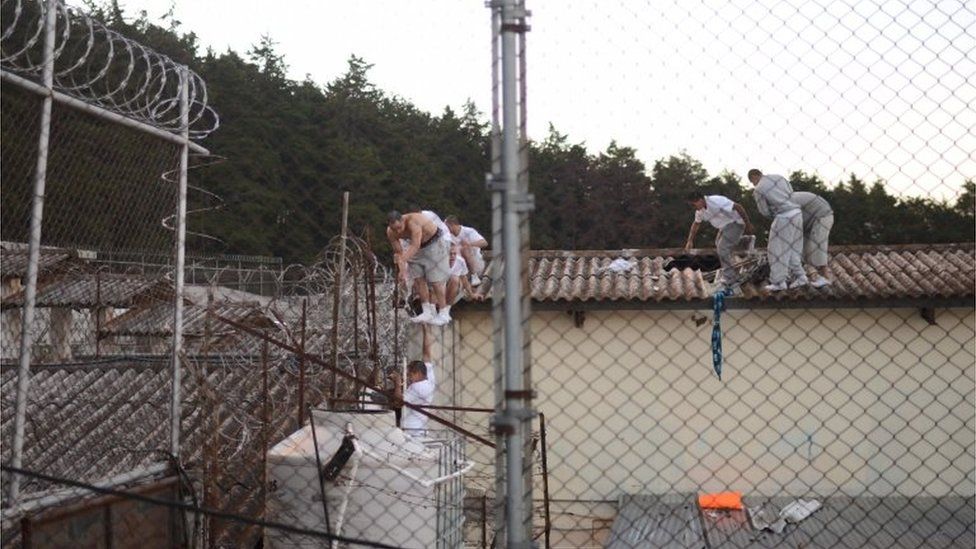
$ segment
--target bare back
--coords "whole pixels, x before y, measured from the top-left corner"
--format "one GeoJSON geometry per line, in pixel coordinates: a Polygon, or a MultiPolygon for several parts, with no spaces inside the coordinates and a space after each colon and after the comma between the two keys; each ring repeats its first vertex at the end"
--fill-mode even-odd
{"type": "Polygon", "coordinates": [[[420,245],[430,240],[437,232],[437,225],[427,217],[421,213],[409,213],[402,215],[401,219],[402,223],[399,232],[388,225],[387,230],[387,236],[395,253],[406,252],[411,249],[409,255],[413,255],[419,249],[420,245]],[[408,249],[401,248],[400,242],[402,238],[410,242],[408,249]]]}

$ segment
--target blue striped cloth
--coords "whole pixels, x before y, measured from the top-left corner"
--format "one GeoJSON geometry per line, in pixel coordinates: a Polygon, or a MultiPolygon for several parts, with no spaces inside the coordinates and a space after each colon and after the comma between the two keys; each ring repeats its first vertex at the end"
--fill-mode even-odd
{"type": "Polygon", "coordinates": [[[733,295],[731,289],[724,289],[715,293],[713,297],[713,308],[714,314],[713,327],[711,341],[712,351],[713,369],[721,381],[723,355],[722,354],[722,336],[720,322],[721,313],[725,308],[725,297],[733,295]]]}

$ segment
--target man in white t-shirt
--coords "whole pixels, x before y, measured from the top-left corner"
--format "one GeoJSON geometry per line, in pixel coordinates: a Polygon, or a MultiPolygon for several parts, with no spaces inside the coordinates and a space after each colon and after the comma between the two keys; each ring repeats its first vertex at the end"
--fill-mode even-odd
{"type": "MultiPolygon", "coordinates": [[[[429,406],[433,404],[436,387],[435,367],[431,359],[431,345],[428,327],[423,326],[423,360],[415,360],[407,363],[407,385],[404,391],[397,377],[395,389],[395,397],[408,404],[416,406],[429,406]]],[[[416,436],[425,436],[428,420],[427,416],[412,408],[404,406],[401,424],[401,428],[409,434],[416,436]]]]}
{"type": "Polygon", "coordinates": [[[475,291],[468,279],[469,271],[466,261],[457,252],[457,246],[452,246],[450,254],[451,275],[448,281],[447,288],[447,304],[451,305],[457,302],[464,294],[475,301],[482,301],[484,297],[475,291]]]}
{"type": "Polygon", "coordinates": [[[457,217],[452,215],[447,218],[445,222],[452,236],[453,243],[458,246],[459,254],[465,261],[470,271],[472,285],[477,287],[480,283],[480,275],[484,272],[485,264],[482,253],[482,249],[488,246],[487,240],[474,228],[462,225],[457,217]]]}
{"type": "Polygon", "coordinates": [[[732,251],[739,242],[743,234],[750,234],[754,231],[746,211],[741,205],[724,196],[718,195],[705,195],[699,191],[695,191],[686,196],[686,201],[696,209],[694,221],[691,226],[685,249],[690,251],[694,246],[694,241],[701,223],[708,222],[719,231],[715,241],[716,248],[722,270],[722,283],[725,288],[732,288],[738,284],[738,274],[733,262],[732,251]]]}

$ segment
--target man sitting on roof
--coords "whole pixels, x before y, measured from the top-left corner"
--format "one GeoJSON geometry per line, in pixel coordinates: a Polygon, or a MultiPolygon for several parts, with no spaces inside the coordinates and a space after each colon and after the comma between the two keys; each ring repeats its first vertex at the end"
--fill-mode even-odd
{"type": "Polygon", "coordinates": [[[475,301],[483,301],[485,297],[474,289],[468,279],[469,270],[466,261],[458,253],[457,246],[452,246],[450,253],[451,274],[447,284],[446,297],[448,305],[452,305],[465,296],[475,301]]]}
{"type": "Polygon", "coordinates": [[[409,285],[412,276],[414,291],[421,301],[422,312],[410,320],[419,323],[426,323],[441,326],[450,322],[449,307],[446,303],[445,287],[449,274],[449,241],[443,237],[441,229],[423,213],[400,214],[396,211],[391,211],[388,216],[387,236],[394,253],[394,261],[399,271],[399,275],[405,284],[409,285]],[[409,245],[405,250],[401,246],[401,239],[409,240],[409,245]],[[432,293],[434,302],[430,302],[432,293]]]}
{"type": "Polygon", "coordinates": [[[743,234],[749,234],[754,231],[746,211],[741,205],[724,196],[718,195],[711,195],[705,196],[701,191],[693,191],[687,195],[686,199],[688,203],[696,209],[694,220],[684,250],[689,250],[694,247],[694,241],[700,226],[702,222],[707,221],[719,231],[716,237],[715,244],[722,270],[722,286],[726,289],[734,288],[738,283],[738,275],[733,262],[732,253],[733,249],[739,242],[743,234]]]}
{"type": "Polygon", "coordinates": [[[472,286],[477,286],[481,283],[480,276],[485,268],[485,262],[481,251],[488,246],[487,240],[474,228],[461,225],[457,216],[452,215],[447,218],[445,222],[450,231],[453,243],[458,246],[459,254],[465,261],[470,272],[470,281],[472,286]]]}

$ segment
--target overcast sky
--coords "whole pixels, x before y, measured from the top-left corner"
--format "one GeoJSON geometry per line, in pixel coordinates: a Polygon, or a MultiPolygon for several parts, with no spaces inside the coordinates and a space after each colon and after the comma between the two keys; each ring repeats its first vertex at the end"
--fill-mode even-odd
{"type": "MultiPolygon", "coordinates": [[[[971,1],[759,0],[529,0],[528,76],[530,138],[544,139],[550,122],[574,142],[585,142],[592,151],[604,150],[612,139],[635,148],[646,163],[685,150],[713,172],[730,168],[742,177],[749,166],[783,174],[798,169],[816,172],[833,183],[854,173],[870,181],[884,178],[893,192],[953,197],[964,179],[976,177],[976,15],[971,1]]],[[[447,106],[457,109],[470,97],[483,112],[490,106],[490,13],[481,0],[393,0],[319,1],[175,0],[175,13],[184,30],[196,32],[204,46],[243,53],[265,33],[277,41],[295,80],[309,76],[323,85],[344,72],[349,55],[355,54],[375,65],[371,78],[382,89],[437,114],[447,106]]],[[[152,18],[167,12],[172,0],[121,0],[129,14],[145,9],[152,18]]]]}

